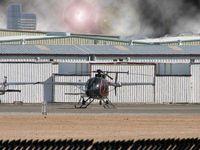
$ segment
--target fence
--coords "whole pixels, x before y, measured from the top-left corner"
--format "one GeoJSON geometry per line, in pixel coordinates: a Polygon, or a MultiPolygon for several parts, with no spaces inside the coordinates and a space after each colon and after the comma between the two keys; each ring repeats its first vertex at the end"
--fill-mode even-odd
{"type": "Polygon", "coordinates": [[[190,139],[160,139],[154,140],[156,139],[152,139],[144,140],[146,139],[136,141],[132,140],[124,141],[126,140],[120,141],[110,141],[94,142],[94,140],[72,140],[74,139],[66,140],[10,140],[12,141],[7,140],[5,141],[1,140],[0,143],[0,149],[73,149],[73,150],[77,149],[82,150],[80,149],[87,150],[87,149],[94,150],[103,150],[101,149],[110,150],[119,150],[117,149],[124,150],[128,149],[133,150],[153,150],[151,149],[158,150],[176,150],[196,150],[200,149],[200,139],[196,138],[192,138],[190,139]]]}

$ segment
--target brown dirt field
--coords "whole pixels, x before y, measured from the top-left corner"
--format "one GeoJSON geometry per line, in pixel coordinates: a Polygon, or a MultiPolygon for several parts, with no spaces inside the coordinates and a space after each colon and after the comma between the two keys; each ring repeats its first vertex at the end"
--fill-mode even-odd
{"type": "Polygon", "coordinates": [[[0,115],[0,131],[1,139],[71,139],[69,138],[78,139],[83,139],[106,140],[119,140],[157,138],[185,138],[200,137],[200,116],[139,116],[123,115],[119,116],[111,115],[107,116],[99,115],[48,115],[46,119],[44,116],[33,116],[29,115],[15,116],[6,116],[0,115]]]}

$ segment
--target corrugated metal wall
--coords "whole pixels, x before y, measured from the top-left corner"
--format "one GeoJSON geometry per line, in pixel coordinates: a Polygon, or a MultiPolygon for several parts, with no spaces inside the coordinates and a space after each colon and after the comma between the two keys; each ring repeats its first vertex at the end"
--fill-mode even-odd
{"type": "Polygon", "coordinates": [[[0,58],[0,62],[28,62],[32,61],[33,62],[37,60],[35,59],[27,58],[27,59],[22,57],[16,58],[9,58],[3,57],[5,58],[1,57],[0,58]]]}
{"type": "MultiPolygon", "coordinates": [[[[80,97],[80,95],[66,95],[65,93],[83,93],[85,92],[80,89],[80,88],[84,88],[84,85],[83,87],[79,86],[63,85],[54,85],[54,102],[78,102],[80,97]]],[[[91,77],[89,76],[78,76],[62,75],[55,75],[54,77],[54,81],[57,82],[87,82],[87,80],[91,77]]]]}
{"type": "Polygon", "coordinates": [[[90,58],[86,57],[66,57],[64,58],[55,58],[54,61],[59,62],[87,62],[88,64],[88,59],[90,58]]]}
{"type": "MultiPolygon", "coordinates": [[[[141,64],[91,64],[91,71],[96,71],[94,70],[100,69],[104,71],[129,71],[129,74],[119,74],[118,80],[119,82],[134,83],[141,83],[145,84],[146,83],[150,83],[154,84],[155,69],[155,65],[141,64]]],[[[134,103],[154,103],[154,85],[136,85],[132,86],[124,86],[117,89],[117,96],[114,95],[114,88],[110,87],[111,92],[110,93],[109,98],[112,102],[117,103],[129,102],[134,103]]],[[[110,75],[114,78],[115,77],[115,73],[110,75]]]]}
{"type": "Polygon", "coordinates": [[[34,57],[28,57],[23,56],[19,57],[0,57],[0,62],[37,62],[35,63],[40,62],[50,62],[50,59],[53,59],[54,62],[70,62],[68,63],[77,62],[87,62],[88,64],[88,60],[89,58],[85,56],[86,57],[58,57],[60,58],[56,57],[36,57],[38,56],[34,57]]]}
{"type": "Polygon", "coordinates": [[[191,77],[191,93],[192,97],[191,98],[191,102],[196,103],[200,103],[200,64],[195,64],[191,65],[191,72],[192,76],[191,77]]]}
{"type": "MultiPolygon", "coordinates": [[[[52,64],[50,63],[0,63],[0,69],[1,67],[0,74],[0,79],[2,83],[4,76],[8,76],[8,82],[34,82],[51,80],[52,70],[53,72],[52,64]]],[[[51,97],[51,93],[48,92],[50,87],[45,87],[44,89],[43,85],[15,85],[11,86],[10,84],[9,88],[14,89],[20,89],[22,93],[6,93],[5,95],[1,95],[0,98],[2,103],[13,103],[13,101],[21,101],[25,103],[39,103],[43,101],[43,99],[45,99],[49,102],[51,97]]]]}
{"type": "Polygon", "coordinates": [[[12,44],[13,45],[21,45],[22,43],[22,41],[11,41],[3,42],[5,41],[0,41],[0,44],[3,45],[8,45],[12,44]]]}
{"type": "MultiPolygon", "coordinates": [[[[126,102],[135,103],[200,103],[200,64],[191,64],[191,76],[155,76],[155,70],[156,68],[154,64],[147,64],[125,63],[92,63],[88,71],[94,71],[98,69],[101,69],[105,71],[129,71],[129,74],[119,74],[118,82],[141,83],[152,83],[152,85],[146,85],[124,86],[120,88],[117,88],[117,96],[114,95],[114,89],[112,86],[110,89],[110,93],[109,98],[112,102],[117,103],[128,103],[126,102]]],[[[2,82],[4,76],[8,76],[8,82],[35,82],[42,81],[51,82],[54,80],[60,82],[80,82],[78,81],[86,82],[89,78],[89,76],[77,76],[57,75],[53,78],[51,78],[52,74],[59,72],[59,64],[56,64],[40,62],[35,63],[27,62],[22,63],[18,62],[9,63],[7,62],[0,62],[0,82],[2,82]]],[[[80,96],[65,95],[65,93],[80,93],[80,89],[75,86],[50,85],[17,85],[9,86],[9,88],[14,89],[19,89],[23,92],[19,93],[7,93],[4,95],[0,95],[0,99],[2,103],[13,103],[13,101],[21,101],[25,103],[40,103],[44,100],[48,101],[61,102],[77,102],[80,96]]],[[[116,74],[109,74],[114,78],[116,74]]],[[[94,76],[94,73],[91,74],[94,76]]]]}
{"type": "Polygon", "coordinates": [[[57,38],[51,39],[50,38],[35,40],[37,39],[33,40],[26,40],[26,42],[24,43],[29,44],[37,44],[50,45],[48,44],[52,45],[55,45],[60,44],[58,45],[73,44],[83,45],[88,44],[94,44],[94,40],[90,39],[79,38],[69,37],[65,37],[61,38],[57,38]]]}
{"type": "Polygon", "coordinates": [[[170,57],[171,58],[165,58],[167,57],[163,58],[139,58],[133,57],[135,58],[123,57],[96,57],[96,61],[109,62],[120,61],[120,59],[124,61],[122,62],[129,62],[144,63],[190,63],[190,59],[182,58],[176,58],[174,59],[170,57]]]}
{"type": "Polygon", "coordinates": [[[191,97],[190,90],[190,77],[178,76],[160,76],[156,77],[156,85],[155,83],[156,89],[155,93],[156,101],[154,102],[159,103],[186,103],[190,102],[191,97]]]}
{"type": "Polygon", "coordinates": [[[48,38],[48,35],[47,38],[39,39],[31,39],[14,41],[10,40],[11,41],[0,41],[0,44],[4,45],[5,44],[23,44],[21,43],[28,44],[45,45],[78,45],[128,45],[130,44],[129,41],[121,41],[108,39],[104,39],[81,37],[68,37],[70,36],[62,37],[52,38],[48,38]]]}
{"type": "Polygon", "coordinates": [[[195,59],[195,63],[200,63],[200,59],[195,59]]]}
{"type": "Polygon", "coordinates": [[[4,30],[0,30],[0,36],[13,36],[28,35],[35,36],[46,35],[46,33],[38,32],[30,32],[26,31],[28,32],[24,31],[20,32],[21,31],[14,31],[4,30]]]}
{"type": "Polygon", "coordinates": [[[184,58],[174,58],[176,59],[172,58],[168,58],[164,57],[166,58],[133,58],[129,61],[143,63],[147,62],[158,63],[190,63],[190,59],[184,58]]]}

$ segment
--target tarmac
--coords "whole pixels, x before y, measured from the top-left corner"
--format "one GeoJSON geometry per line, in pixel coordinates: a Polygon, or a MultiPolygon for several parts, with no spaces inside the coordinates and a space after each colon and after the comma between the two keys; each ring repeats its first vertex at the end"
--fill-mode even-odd
{"type": "Polygon", "coordinates": [[[61,114],[65,115],[69,114],[70,115],[74,114],[83,115],[136,115],[200,115],[200,104],[128,104],[130,103],[124,104],[114,104],[115,108],[105,108],[101,105],[97,104],[92,104],[86,108],[84,109],[77,109],[74,107],[75,103],[48,103],[45,108],[43,104],[0,104],[0,115],[17,115],[24,114],[22,115],[43,114],[61,114]]]}

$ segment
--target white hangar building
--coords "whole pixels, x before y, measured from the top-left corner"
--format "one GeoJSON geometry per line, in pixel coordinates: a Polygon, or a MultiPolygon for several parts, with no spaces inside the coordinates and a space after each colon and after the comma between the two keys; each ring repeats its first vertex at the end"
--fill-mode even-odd
{"type": "MultiPolygon", "coordinates": [[[[0,45],[0,80],[3,81],[4,76],[7,76],[9,82],[36,82],[43,81],[47,83],[52,81],[65,82],[83,82],[95,74],[91,72],[97,69],[101,69],[105,71],[128,71],[130,74],[119,74],[119,82],[127,82],[135,84],[130,86],[124,86],[117,89],[117,96],[113,96],[115,92],[110,92],[109,99],[114,103],[196,103],[200,103],[200,46],[178,46],[156,45],[121,46],[97,45],[85,45],[80,46],[74,45],[6,45],[0,45]]],[[[79,100],[79,96],[66,95],[65,93],[79,93],[80,89],[75,86],[69,86],[46,84],[38,84],[32,85],[10,85],[9,88],[21,90],[21,93],[7,93],[4,95],[0,95],[1,103],[12,103],[16,101],[20,101],[24,103],[40,103],[44,101],[53,102],[76,102],[79,100]]],[[[114,89],[110,88],[111,91],[114,89]]]]}

